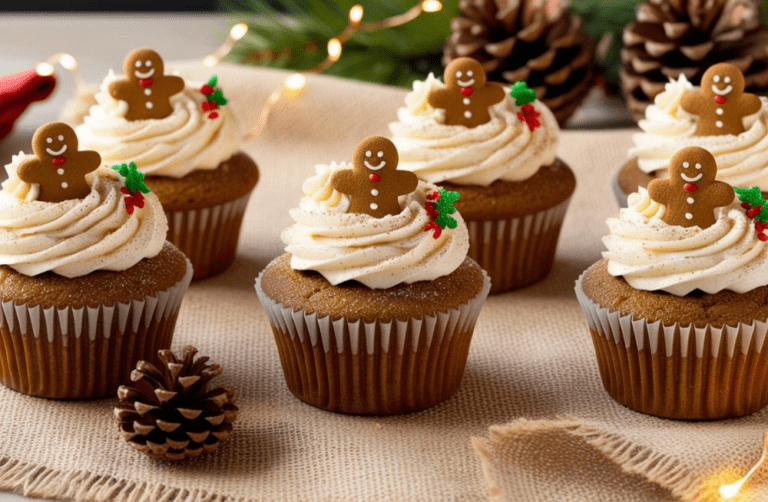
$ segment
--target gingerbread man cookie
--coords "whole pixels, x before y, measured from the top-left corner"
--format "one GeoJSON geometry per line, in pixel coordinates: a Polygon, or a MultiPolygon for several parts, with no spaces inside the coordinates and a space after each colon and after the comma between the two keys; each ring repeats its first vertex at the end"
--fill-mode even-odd
{"type": "Polygon", "coordinates": [[[129,109],[124,117],[128,120],[161,119],[170,115],[174,111],[169,99],[184,89],[184,80],[179,76],[164,75],[164,64],[159,54],[150,49],[144,48],[132,51],[124,60],[123,69],[126,79],[113,82],[109,85],[109,93],[114,99],[126,101],[129,109]]]}
{"type": "Polygon", "coordinates": [[[720,63],[709,68],[703,76],[700,90],[688,92],[682,99],[680,105],[687,112],[700,116],[696,132],[697,136],[723,135],[730,134],[737,135],[745,131],[743,123],[743,118],[759,111],[762,105],[759,96],[744,92],[745,86],[745,80],[740,70],[736,67],[727,63],[720,63]]]}
{"type": "Polygon", "coordinates": [[[419,181],[413,172],[397,170],[399,156],[395,146],[389,139],[378,136],[371,136],[360,142],[355,149],[353,155],[353,169],[336,172],[331,181],[333,188],[342,193],[349,195],[351,201],[348,213],[363,213],[378,218],[388,215],[397,215],[402,211],[397,197],[414,192],[419,181]]]}
{"type": "Polygon", "coordinates": [[[717,167],[714,156],[703,148],[692,146],[680,150],[672,157],[669,167],[669,178],[652,180],[648,186],[649,195],[655,201],[666,206],[662,219],[665,223],[686,227],[698,226],[703,229],[707,228],[717,222],[714,213],[715,208],[728,205],[734,200],[735,194],[731,186],[724,182],[716,181],[717,167]]]}
{"type": "Polygon", "coordinates": [[[444,81],[447,86],[443,89],[431,89],[428,98],[428,104],[435,108],[445,109],[445,125],[462,125],[472,128],[490,121],[489,107],[502,101],[505,97],[505,93],[501,85],[494,83],[488,83],[485,71],[477,61],[471,58],[464,57],[453,60],[446,68],[444,74],[444,81]]]}
{"type": "Polygon", "coordinates": [[[23,182],[36,183],[40,186],[38,200],[55,203],[71,199],[82,199],[90,193],[90,186],[85,180],[85,175],[97,169],[101,163],[101,156],[96,151],[78,151],[78,140],[73,129],[66,124],[57,122],[44,125],[37,129],[32,140],[32,147],[35,157],[24,161],[17,167],[17,175],[23,182]]]}

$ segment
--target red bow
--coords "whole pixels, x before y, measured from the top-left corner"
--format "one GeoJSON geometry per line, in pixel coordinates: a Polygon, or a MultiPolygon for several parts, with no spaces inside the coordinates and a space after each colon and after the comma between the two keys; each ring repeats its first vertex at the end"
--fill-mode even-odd
{"type": "Polygon", "coordinates": [[[686,183],[683,188],[684,188],[685,191],[693,193],[697,191],[698,189],[697,185],[696,185],[692,183],[686,183]]]}
{"type": "Polygon", "coordinates": [[[541,127],[541,123],[538,119],[542,114],[535,109],[532,104],[526,104],[521,107],[521,111],[517,112],[517,119],[526,124],[532,133],[536,128],[541,127]]]}
{"type": "Polygon", "coordinates": [[[62,165],[66,163],[66,158],[63,156],[57,156],[52,159],[52,164],[57,167],[62,165]]]}
{"type": "Polygon", "coordinates": [[[473,93],[473,88],[471,87],[462,87],[461,90],[461,94],[466,97],[468,97],[472,95],[473,93]]]}
{"type": "Polygon", "coordinates": [[[134,210],[134,206],[139,208],[143,208],[145,204],[145,200],[142,193],[138,191],[132,194],[130,192],[126,187],[121,187],[121,192],[125,194],[130,194],[125,200],[126,210],[128,214],[133,214],[134,210]]]}
{"type": "Polygon", "coordinates": [[[721,105],[726,103],[727,102],[727,98],[724,96],[716,95],[714,98],[715,103],[721,105]]]}
{"type": "Polygon", "coordinates": [[[143,87],[149,87],[153,85],[153,79],[149,78],[147,79],[140,79],[139,82],[140,86],[143,87]]]}
{"type": "Polygon", "coordinates": [[[370,181],[375,183],[380,181],[381,177],[380,175],[376,174],[371,174],[370,173],[369,178],[370,181]]]}

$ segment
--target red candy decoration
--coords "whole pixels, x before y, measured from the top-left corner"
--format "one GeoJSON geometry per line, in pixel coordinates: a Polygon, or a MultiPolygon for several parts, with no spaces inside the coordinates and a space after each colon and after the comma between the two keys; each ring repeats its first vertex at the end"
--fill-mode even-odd
{"type": "Polygon", "coordinates": [[[206,83],[207,84],[203,84],[199,90],[203,95],[207,96],[211,95],[214,91],[214,90],[210,85],[206,83]]]}
{"type": "Polygon", "coordinates": [[[373,173],[369,175],[369,180],[374,183],[378,182],[381,180],[381,176],[377,174],[373,174],[373,173]]]}
{"type": "Polygon", "coordinates": [[[541,127],[541,123],[538,119],[542,114],[535,109],[532,104],[526,104],[521,107],[521,111],[517,112],[517,118],[522,122],[526,123],[530,131],[533,132],[536,128],[541,127]]]}
{"type": "Polygon", "coordinates": [[[697,191],[698,189],[697,185],[696,185],[692,183],[686,183],[683,188],[685,191],[693,193],[697,191]]]}
{"type": "Polygon", "coordinates": [[[216,102],[212,101],[206,101],[202,103],[202,107],[203,111],[208,112],[214,110],[218,108],[218,104],[216,102]]]}
{"type": "Polygon", "coordinates": [[[751,218],[755,218],[762,210],[762,205],[758,205],[748,210],[746,214],[751,218]]]}
{"type": "Polygon", "coordinates": [[[431,221],[431,222],[424,226],[422,230],[426,231],[433,230],[433,239],[437,239],[441,236],[442,229],[435,219],[440,214],[438,210],[435,209],[434,202],[440,199],[440,195],[438,191],[433,192],[425,197],[429,200],[425,204],[425,209],[431,221]]]}
{"type": "Polygon", "coordinates": [[[143,208],[145,204],[145,200],[142,193],[139,190],[132,194],[130,192],[126,187],[121,187],[121,192],[129,195],[125,200],[126,210],[128,214],[133,214],[134,210],[134,207],[143,208]]]}
{"type": "Polygon", "coordinates": [[[140,86],[143,87],[149,87],[153,85],[153,79],[149,78],[147,79],[140,79],[139,82],[140,86]]]}
{"type": "Polygon", "coordinates": [[[209,120],[210,119],[214,119],[218,117],[219,116],[218,112],[214,111],[208,115],[209,120]]]}
{"type": "Polygon", "coordinates": [[[714,99],[715,103],[721,105],[726,103],[727,101],[727,97],[718,95],[714,97],[714,99]]]}
{"type": "Polygon", "coordinates": [[[472,95],[473,93],[473,88],[471,87],[462,87],[460,92],[463,96],[468,97],[472,95]]]}
{"type": "Polygon", "coordinates": [[[57,156],[52,159],[52,164],[57,167],[58,167],[65,164],[66,160],[67,159],[63,156],[57,156]]]}

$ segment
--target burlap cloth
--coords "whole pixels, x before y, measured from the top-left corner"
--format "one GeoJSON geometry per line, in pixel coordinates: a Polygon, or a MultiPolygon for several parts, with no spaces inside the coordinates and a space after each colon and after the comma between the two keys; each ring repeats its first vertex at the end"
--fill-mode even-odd
{"type": "MultiPolygon", "coordinates": [[[[314,163],[347,160],[357,141],[370,134],[388,134],[386,126],[404,100],[402,90],[311,75],[303,97],[276,105],[264,133],[244,146],[261,167],[262,176],[248,207],[236,263],[224,275],[191,285],[179,315],[174,348],[192,343],[225,369],[218,383],[236,387],[240,412],[233,436],[218,452],[178,464],[155,461],[131,449],[121,439],[111,410],[116,401],[62,402],[34,399],[0,387],[0,488],[31,495],[73,500],[382,500],[451,500],[570,501],[652,501],[696,498],[702,487],[737,479],[760,455],[768,410],[743,419],[710,423],[686,423],[646,417],[614,402],[602,388],[586,324],[573,293],[574,279],[601,255],[605,218],[618,210],[609,186],[610,172],[624,160],[632,131],[564,131],[559,153],[577,172],[578,186],[563,228],[554,270],[544,282],[520,291],[489,298],[479,319],[461,388],[448,402],[419,413],[394,417],[355,417],[324,412],[296,400],[285,387],[270,328],[253,289],[254,276],[283,249],[279,232],[291,223],[288,211],[300,198],[302,181],[313,173],[314,163]]],[[[246,120],[253,121],[262,101],[286,74],[275,71],[224,67],[215,69],[232,102],[246,120]]],[[[753,488],[753,500],[768,500],[768,485],[759,472],[744,488],[753,488]]],[[[211,70],[179,64],[183,74],[207,78],[211,70]]]]}

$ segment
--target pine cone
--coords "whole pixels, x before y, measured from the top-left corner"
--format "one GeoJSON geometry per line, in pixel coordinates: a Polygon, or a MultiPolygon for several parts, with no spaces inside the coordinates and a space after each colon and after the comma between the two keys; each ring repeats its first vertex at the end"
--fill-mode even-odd
{"type": "Polygon", "coordinates": [[[200,455],[203,451],[212,452],[229,436],[233,428],[232,424],[237,417],[238,409],[233,403],[234,391],[230,388],[219,388],[207,392],[208,382],[223,372],[218,364],[206,364],[208,357],[194,359],[197,349],[187,345],[180,360],[169,350],[160,350],[157,355],[165,364],[162,371],[147,361],[139,361],[131,374],[131,380],[137,383],[136,387],[120,386],[118,390],[119,403],[114,410],[124,439],[136,449],[158,459],[179,460],[200,455]]]}
{"type": "Polygon", "coordinates": [[[625,47],[622,52],[621,86],[630,112],[636,121],[643,119],[645,109],[664,88],[665,83],[683,73],[689,81],[699,86],[703,72],[716,63],[727,62],[736,66],[744,73],[747,92],[762,93],[768,90],[768,28],[759,24],[759,3],[754,0],[650,0],[638,5],[636,19],[625,28],[623,38],[625,47]]]}
{"type": "Polygon", "coordinates": [[[560,124],[570,117],[586,95],[594,81],[593,46],[581,27],[581,18],[576,14],[555,4],[534,0],[461,0],[459,6],[463,15],[453,19],[451,23],[452,34],[444,46],[443,66],[447,66],[455,58],[467,56],[480,62],[488,75],[488,81],[507,82],[526,81],[529,88],[535,90],[539,99],[552,111],[560,124]],[[555,11],[547,5],[555,5],[555,11]]]}

